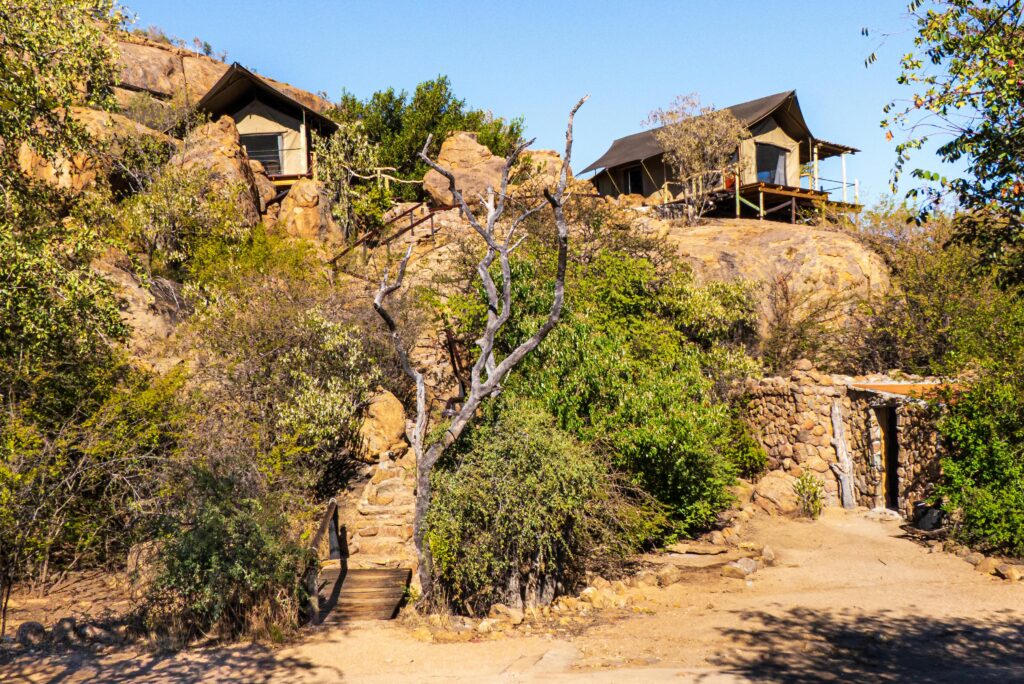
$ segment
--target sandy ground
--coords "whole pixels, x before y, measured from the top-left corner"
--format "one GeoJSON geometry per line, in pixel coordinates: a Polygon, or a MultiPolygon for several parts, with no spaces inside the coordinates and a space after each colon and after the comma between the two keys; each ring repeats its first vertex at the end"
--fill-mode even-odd
{"type": "Polygon", "coordinates": [[[313,634],[299,644],[276,650],[252,645],[189,652],[167,657],[121,652],[97,657],[81,652],[21,658],[0,668],[4,682],[152,681],[339,682],[670,682],[821,681],[1024,682],[1024,582],[1014,584],[979,574],[966,562],[945,553],[934,553],[904,537],[898,523],[874,520],[864,513],[829,509],[820,521],[808,522],[762,518],[749,524],[743,537],[772,545],[779,559],[775,566],[760,570],[748,581],[723,578],[713,572],[694,573],[681,583],[655,592],[644,613],[606,621],[574,637],[518,636],[475,642],[442,644],[419,641],[400,623],[358,623],[313,634]]]}

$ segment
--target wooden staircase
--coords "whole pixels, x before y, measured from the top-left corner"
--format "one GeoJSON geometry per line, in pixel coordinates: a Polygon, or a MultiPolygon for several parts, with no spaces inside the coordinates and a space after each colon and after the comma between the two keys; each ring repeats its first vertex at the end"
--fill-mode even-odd
{"type": "Polygon", "coordinates": [[[426,202],[420,202],[388,219],[382,228],[368,231],[360,236],[356,240],[330,259],[329,263],[334,264],[342,257],[357,247],[362,245],[369,240],[379,240],[379,245],[388,245],[407,232],[415,232],[415,228],[429,221],[429,235],[433,236],[436,231],[434,224],[434,215],[450,207],[429,207],[426,202]],[[385,239],[379,239],[383,235],[387,235],[385,239]]]}
{"type": "Polygon", "coordinates": [[[405,599],[411,576],[411,570],[407,568],[389,569],[348,569],[339,561],[334,560],[326,562],[320,572],[319,623],[335,624],[351,620],[388,620],[394,618],[405,599]]]}

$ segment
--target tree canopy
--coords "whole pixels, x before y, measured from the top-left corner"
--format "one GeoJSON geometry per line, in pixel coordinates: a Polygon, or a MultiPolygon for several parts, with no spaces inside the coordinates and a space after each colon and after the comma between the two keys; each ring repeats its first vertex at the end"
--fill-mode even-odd
{"type": "Polygon", "coordinates": [[[914,153],[933,137],[947,137],[936,153],[943,162],[965,163],[966,175],[948,180],[925,168],[912,170],[913,177],[939,183],[940,191],[930,193],[933,201],[950,192],[962,210],[955,239],[979,245],[983,262],[997,268],[1004,283],[1024,281],[1024,129],[1024,3],[1020,0],[913,0],[908,7],[917,27],[913,50],[902,57],[899,82],[914,90],[909,100],[892,101],[885,108],[886,118],[881,122],[891,140],[894,128],[908,131],[909,137],[898,144],[894,183],[914,153]]]}
{"type": "Polygon", "coordinates": [[[376,92],[364,101],[345,91],[330,116],[341,122],[361,121],[364,133],[370,142],[379,146],[379,162],[381,166],[393,168],[397,176],[408,179],[422,179],[428,167],[418,156],[429,136],[433,136],[429,155],[435,158],[447,134],[456,131],[477,131],[479,141],[499,156],[506,157],[523,138],[524,125],[522,117],[509,120],[494,116],[491,112],[469,107],[464,100],[457,97],[447,76],[441,76],[418,84],[411,95],[405,90],[397,91],[391,87],[376,92]]]}

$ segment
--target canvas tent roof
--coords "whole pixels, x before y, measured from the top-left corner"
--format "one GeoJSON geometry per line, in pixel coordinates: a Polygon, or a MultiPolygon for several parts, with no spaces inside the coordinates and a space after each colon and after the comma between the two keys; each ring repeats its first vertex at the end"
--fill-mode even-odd
{"type": "MultiPolygon", "coordinates": [[[[741,123],[749,129],[770,116],[774,117],[780,127],[793,139],[803,141],[813,137],[803,117],[795,89],[738,104],[727,108],[741,123]]],[[[651,129],[617,139],[603,155],[579,173],[585,173],[593,170],[612,167],[631,162],[636,162],[656,156],[663,152],[655,134],[658,129],[651,129]]],[[[845,152],[857,152],[856,148],[822,141],[818,158],[825,158],[845,152]]],[[[810,151],[801,146],[801,162],[809,161],[810,151]]]]}
{"type": "Polygon", "coordinates": [[[262,96],[267,99],[305,119],[308,125],[321,131],[335,131],[338,124],[274,86],[266,80],[235,62],[198,102],[196,108],[214,114],[222,114],[234,111],[246,105],[253,99],[262,96]]]}

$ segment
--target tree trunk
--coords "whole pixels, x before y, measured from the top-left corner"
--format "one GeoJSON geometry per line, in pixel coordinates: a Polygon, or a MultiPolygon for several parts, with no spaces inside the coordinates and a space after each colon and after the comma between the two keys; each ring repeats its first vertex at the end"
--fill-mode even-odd
{"type": "Polygon", "coordinates": [[[6,627],[8,607],[12,586],[11,582],[8,582],[0,585],[0,640],[6,635],[6,627]]]}
{"type": "Polygon", "coordinates": [[[831,419],[833,430],[833,444],[836,450],[838,464],[829,464],[838,479],[842,506],[847,509],[855,508],[855,498],[853,486],[853,466],[846,443],[844,423],[842,419],[840,401],[834,400],[831,409],[831,419]]]}
{"type": "Polygon", "coordinates": [[[416,492],[414,526],[414,542],[418,560],[418,567],[417,571],[421,588],[421,600],[428,598],[433,591],[432,557],[429,546],[424,540],[425,530],[424,525],[431,499],[431,488],[430,477],[432,466],[428,467],[424,458],[417,458],[416,492]]]}

